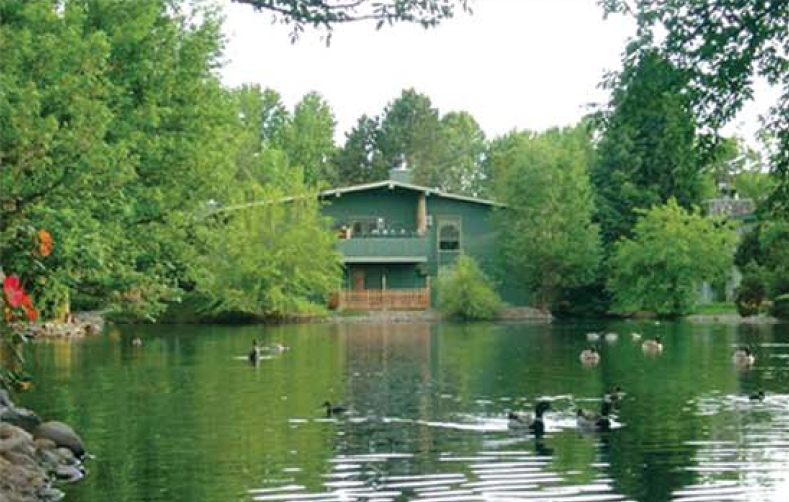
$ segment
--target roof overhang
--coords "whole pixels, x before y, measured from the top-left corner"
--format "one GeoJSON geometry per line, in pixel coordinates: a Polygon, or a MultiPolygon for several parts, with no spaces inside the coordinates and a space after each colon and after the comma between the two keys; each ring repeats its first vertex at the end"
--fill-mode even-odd
{"type": "Polygon", "coordinates": [[[428,260],[426,256],[384,256],[386,257],[378,256],[343,256],[343,263],[348,264],[395,264],[402,263],[400,264],[417,263],[426,263],[428,260]]]}
{"type": "Polygon", "coordinates": [[[433,195],[445,198],[486,205],[500,207],[505,207],[504,204],[491,200],[456,194],[445,192],[439,189],[410,184],[394,180],[385,180],[377,182],[355,185],[327,190],[320,192],[320,197],[328,197],[333,196],[338,197],[343,194],[381,188],[387,188],[391,189],[398,188],[421,192],[428,196],[433,195]]]}

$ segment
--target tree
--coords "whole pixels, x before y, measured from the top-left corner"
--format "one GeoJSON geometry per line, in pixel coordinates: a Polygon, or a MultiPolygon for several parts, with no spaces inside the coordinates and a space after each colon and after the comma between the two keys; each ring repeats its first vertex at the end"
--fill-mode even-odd
{"type": "Polygon", "coordinates": [[[382,115],[378,145],[381,155],[381,163],[387,170],[399,166],[404,160],[413,173],[415,183],[427,186],[437,186],[437,176],[433,168],[438,162],[441,145],[441,134],[439,116],[439,111],[433,107],[430,98],[411,89],[402,91],[400,96],[387,105],[382,115]]]}
{"type": "Polygon", "coordinates": [[[335,120],[333,112],[328,104],[319,94],[312,92],[304,96],[295,106],[291,122],[287,128],[282,143],[282,148],[288,155],[290,166],[303,169],[305,180],[308,184],[333,183],[336,179],[331,161],[336,149],[334,142],[335,120]]]}
{"type": "Polygon", "coordinates": [[[608,281],[608,287],[614,296],[616,310],[622,312],[648,311],[667,316],[679,315],[688,313],[697,298],[698,286],[705,281],[712,282],[730,270],[733,263],[733,255],[737,240],[736,232],[727,224],[702,216],[698,211],[686,211],[673,197],[664,205],[658,205],[643,213],[636,224],[632,238],[624,238],[616,243],[611,263],[611,274],[608,281]]]}
{"type": "MultiPolygon", "coordinates": [[[[774,215],[785,219],[789,211],[789,2],[760,0],[747,2],[728,0],[686,0],[667,2],[660,0],[601,0],[607,14],[624,12],[634,16],[638,23],[638,36],[629,46],[624,58],[631,58],[642,51],[652,51],[657,44],[661,54],[687,76],[689,96],[698,119],[713,139],[721,127],[734,118],[746,102],[753,98],[755,75],[781,90],[781,94],[769,113],[765,129],[772,139],[771,158],[771,171],[776,180],[776,188],[767,201],[774,215]]],[[[707,146],[714,145],[715,141],[708,141],[707,146]]]]}
{"type": "Polygon", "coordinates": [[[441,151],[437,163],[433,166],[426,166],[436,171],[429,177],[437,183],[430,186],[437,186],[446,191],[474,196],[480,195],[482,191],[483,178],[482,163],[486,146],[486,142],[484,133],[472,115],[463,111],[446,113],[440,120],[441,134],[441,151]]]}
{"type": "Polygon", "coordinates": [[[524,284],[535,294],[538,306],[551,308],[557,296],[563,289],[581,286],[594,282],[600,257],[599,227],[591,221],[594,210],[593,196],[588,174],[592,153],[589,133],[583,126],[573,128],[553,129],[541,134],[527,133],[513,133],[508,140],[498,144],[507,147],[502,151],[491,150],[492,170],[497,173],[495,195],[508,206],[501,213],[501,242],[508,275],[524,284]]]}
{"type": "Polygon", "coordinates": [[[105,2],[73,0],[60,4],[49,2],[5,2],[0,5],[1,78],[0,109],[2,172],[0,179],[0,248],[7,273],[30,277],[31,271],[23,244],[30,229],[46,228],[57,243],[47,271],[34,280],[37,302],[45,302],[44,315],[51,315],[75,294],[133,304],[152,314],[161,309],[161,300],[175,297],[193,273],[193,258],[201,253],[199,211],[208,199],[222,199],[230,181],[233,145],[233,106],[214,72],[221,54],[222,36],[216,11],[200,7],[183,12],[159,2],[105,2]]]}
{"type": "Polygon", "coordinates": [[[680,205],[687,208],[700,203],[705,195],[711,196],[709,179],[704,175],[704,162],[697,150],[696,126],[684,88],[686,84],[685,76],[654,51],[639,53],[637,59],[628,63],[620,74],[606,84],[612,88],[612,96],[607,110],[598,116],[603,131],[598,146],[598,159],[592,171],[592,179],[596,188],[598,212],[597,217],[602,229],[604,242],[609,245],[623,236],[629,236],[637,218],[636,209],[645,209],[665,202],[673,196],[680,205]]]}
{"type": "Polygon", "coordinates": [[[352,130],[346,134],[345,144],[338,151],[334,160],[335,167],[337,171],[339,185],[350,185],[385,180],[388,175],[388,168],[384,165],[378,145],[379,123],[377,118],[362,115],[352,130]]]}
{"type": "Polygon", "coordinates": [[[323,0],[316,1],[308,0],[233,0],[237,2],[251,4],[256,10],[271,12],[278,21],[293,25],[292,39],[297,38],[306,25],[323,28],[330,32],[335,25],[355,22],[374,21],[379,29],[385,24],[391,25],[398,22],[406,22],[419,24],[426,28],[435,26],[445,19],[452,18],[458,6],[463,11],[469,11],[467,0],[359,0],[351,2],[335,2],[323,0]]]}

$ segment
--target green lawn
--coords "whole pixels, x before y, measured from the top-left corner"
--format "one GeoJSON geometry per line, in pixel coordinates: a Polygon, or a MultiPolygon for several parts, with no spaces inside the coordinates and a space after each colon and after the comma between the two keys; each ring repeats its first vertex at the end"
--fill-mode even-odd
{"type": "Polygon", "coordinates": [[[716,302],[710,304],[702,305],[698,305],[694,307],[692,314],[708,315],[731,314],[737,314],[736,305],[732,302],[716,302]]]}

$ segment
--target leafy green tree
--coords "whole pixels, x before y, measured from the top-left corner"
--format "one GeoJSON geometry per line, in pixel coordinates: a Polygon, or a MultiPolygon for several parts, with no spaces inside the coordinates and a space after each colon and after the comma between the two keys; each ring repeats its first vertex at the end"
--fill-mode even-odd
{"type": "Polygon", "coordinates": [[[150,314],[161,310],[161,300],[175,297],[183,284],[190,281],[192,259],[201,253],[199,210],[208,199],[222,199],[232,171],[233,129],[232,106],[214,71],[221,55],[222,39],[218,14],[211,8],[198,7],[184,12],[154,1],[128,2],[74,0],[61,4],[49,2],[5,2],[0,5],[0,79],[0,115],[3,171],[0,180],[0,244],[6,273],[34,276],[34,297],[52,307],[43,309],[45,315],[54,315],[57,305],[66,305],[75,293],[130,304],[150,314]],[[31,228],[47,228],[57,244],[46,272],[29,270],[23,243],[31,228]]]}
{"type": "Polygon", "coordinates": [[[553,129],[541,134],[525,133],[511,134],[507,141],[498,144],[507,149],[490,152],[493,171],[497,173],[495,195],[508,206],[501,214],[500,238],[508,275],[524,284],[534,293],[538,306],[551,308],[562,290],[585,285],[594,281],[600,257],[599,227],[591,221],[594,210],[593,196],[588,173],[592,155],[590,136],[586,128],[580,126],[575,128],[553,129]]]}
{"type": "Polygon", "coordinates": [[[374,21],[379,28],[386,24],[390,25],[401,22],[416,23],[426,28],[435,26],[445,19],[452,18],[458,8],[468,12],[468,0],[359,0],[351,2],[339,2],[304,0],[233,0],[237,2],[252,5],[255,9],[272,13],[275,19],[293,26],[292,38],[296,39],[306,26],[325,28],[330,34],[335,25],[357,22],[374,21]]]}
{"type": "Polygon", "coordinates": [[[628,63],[620,74],[607,83],[612,93],[609,109],[600,115],[602,134],[598,147],[598,159],[591,173],[597,196],[597,218],[601,226],[604,242],[609,245],[623,236],[630,236],[637,219],[636,209],[646,209],[665,202],[673,196],[683,208],[700,203],[705,195],[711,196],[709,180],[704,177],[704,163],[697,150],[696,125],[685,90],[686,82],[685,75],[654,51],[639,54],[639,58],[628,63]]]}
{"type": "Polygon", "coordinates": [[[782,92],[766,120],[766,132],[771,138],[771,169],[777,185],[767,202],[776,216],[785,219],[789,211],[789,99],[789,2],[776,1],[686,0],[667,2],[660,0],[602,0],[606,13],[624,12],[633,15],[638,23],[638,36],[628,47],[626,58],[633,58],[638,52],[651,51],[657,45],[661,53],[687,76],[692,108],[700,121],[713,136],[725,124],[734,118],[746,102],[753,99],[755,76],[761,77],[782,92]]]}
{"type": "Polygon", "coordinates": [[[437,280],[436,285],[438,308],[441,313],[447,317],[468,320],[486,320],[496,318],[503,306],[503,302],[493,288],[491,283],[481,270],[474,259],[466,255],[461,255],[452,267],[442,270],[437,280]]]}
{"type": "Polygon", "coordinates": [[[664,205],[655,206],[641,216],[636,225],[633,238],[622,238],[615,246],[608,286],[615,298],[615,310],[623,312],[648,311],[667,316],[680,315],[689,312],[697,298],[699,284],[719,278],[731,268],[737,239],[735,231],[728,225],[703,216],[698,211],[687,211],[672,198],[664,205]]]}
{"type": "Polygon", "coordinates": [[[202,276],[195,291],[204,301],[202,308],[204,313],[215,316],[231,312],[240,312],[264,318],[280,318],[298,314],[321,312],[328,299],[328,295],[338,289],[341,283],[341,260],[335,248],[335,236],[329,229],[330,222],[321,215],[317,193],[308,189],[301,181],[300,176],[291,176],[288,186],[278,187],[271,185],[260,188],[256,204],[238,208],[220,209],[213,218],[222,231],[212,233],[212,251],[201,259],[202,276]]]}
{"type": "Polygon", "coordinates": [[[346,134],[345,144],[339,149],[334,159],[339,185],[350,185],[383,180],[388,177],[388,167],[384,165],[378,145],[379,123],[377,118],[362,115],[352,130],[346,134]]]}
{"type": "Polygon", "coordinates": [[[381,153],[381,163],[387,170],[399,166],[404,160],[413,173],[415,183],[428,186],[437,186],[438,181],[434,167],[438,162],[441,146],[441,130],[438,110],[432,106],[431,100],[425,95],[419,93],[412,89],[402,91],[400,96],[387,105],[382,116],[378,141],[378,147],[381,153]]]}
{"type": "Polygon", "coordinates": [[[436,171],[430,178],[435,180],[435,185],[448,192],[477,196],[482,193],[483,175],[482,164],[486,146],[486,141],[484,133],[472,115],[467,112],[449,112],[440,119],[442,149],[436,165],[431,167],[436,171]]]}
{"type": "Polygon", "coordinates": [[[296,104],[291,121],[285,133],[282,148],[288,155],[290,166],[302,169],[308,184],[327,183],[332,184],[336,179],[331,160],[335,153],[334,133],[336,123],[333,112],[328,104],[319,94],[312,92],[306,95],[296,104]]]}

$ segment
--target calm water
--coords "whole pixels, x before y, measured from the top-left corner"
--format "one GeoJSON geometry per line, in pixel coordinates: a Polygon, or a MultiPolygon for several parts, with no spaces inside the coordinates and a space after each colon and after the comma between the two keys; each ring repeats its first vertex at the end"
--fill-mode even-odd
{"type": "Polygon", "coordinates": [[[174,501],[442,501],[505,500],[585,502],[615,500],[699,502],[737,500],[786,502],[789,480],[789,326],[741,326],[643,323],[528,325],[319,325],[268,327],[133,326],[109,328],[103,336],[75,342],[41,342],[30,349],[36,387],[21,400],[47,418],[68,421],[82,434],[95,458],[89,462],[90,476],[82,483],[67,487],[67,502],[174,501]],[[604,391],[620,384],[627,394],[616,412],[619,427],[608,433],[582,433],[573,426],[575,407],[598,408],[604,391]],[[551,399],[554,411],[547,416],[548,433],[541,440],[507,430],[506,411],[528,409],[540,398],[551,399]],[[616,343],[601,342],[602,363],[585,369],[577,358],[589,330],[615,331],[621,335],[616,343]],[[244,358],[254,337],[291,347],[254,367],[244,358]],[[632,330],[665,338],[664,354],[649,358],[630,337],[632,330]],[[751,369],[736,368],[730,359],[734,345],[753,343],[758,359],[751,369]],[[348,405],[353,413],[328,420],[319,405],[327,400],[348,405]],[[761,388],[768,393],[764,403],[750,403],[747,395],[761,388]],[[130,347],[133,336],[142,336],[144,347],[130,347]]]}

